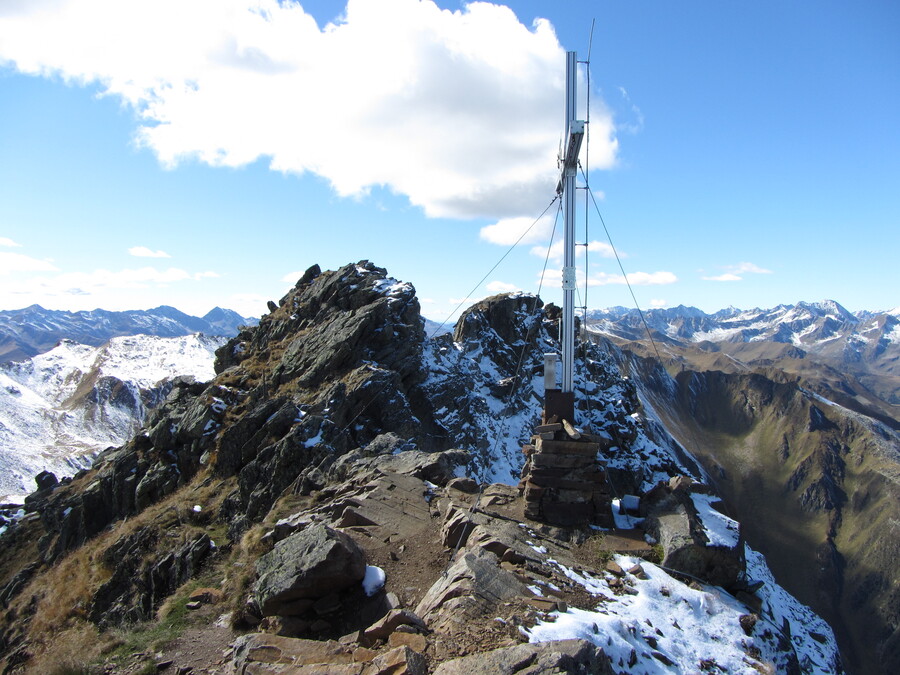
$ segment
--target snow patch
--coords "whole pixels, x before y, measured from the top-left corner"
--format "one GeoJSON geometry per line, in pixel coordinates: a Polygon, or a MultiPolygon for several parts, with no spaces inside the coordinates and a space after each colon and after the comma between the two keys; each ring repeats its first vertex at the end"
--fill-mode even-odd
{"type": "Polygon", "coordinates": [[[385,583],[386,576],[384,571],[380,568],[376,566],[371,566],[367,565],[362,583],[366,595],[370,597],[382,589],[385,583]]]}

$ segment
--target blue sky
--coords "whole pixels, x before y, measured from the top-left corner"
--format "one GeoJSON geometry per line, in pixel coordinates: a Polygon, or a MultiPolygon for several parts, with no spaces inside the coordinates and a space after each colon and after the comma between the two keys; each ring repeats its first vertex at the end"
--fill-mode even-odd
{"type": "MultiPolygon", "coordinates": [[[[147,308],[166,303],[199,315],[218,304],[257,316],[314,262],[327,269],[368,258],[417,288],[426,316],[441,321],[476,285],[555,196],[557,143],[562,132],[564,51],[575,50],[586,59],[592,18],[590,185],[641,306],[760,307],[833,298],[853,310],[900,306],[900,117],[900,4],[886,0],[866,2],[514,2],[498,5],[393,0],[293,3],[270,0],[23,0],[0,5],[0,310],[38,304],[58,310],[147,308]]],[[[553,222],[542,220],[474,293],[472,301],[501,289],[536,292],[553,222]]],[[[578,240],[589,242],[587,304],[592,308],[633,304],[591,204],[586,237],[581,212],[578,240]]],[[[558,244],[541,292],[546,300],[560,301],[558,244]]],[[[579,99],[588,98],[583,70],[579,99]]]]}

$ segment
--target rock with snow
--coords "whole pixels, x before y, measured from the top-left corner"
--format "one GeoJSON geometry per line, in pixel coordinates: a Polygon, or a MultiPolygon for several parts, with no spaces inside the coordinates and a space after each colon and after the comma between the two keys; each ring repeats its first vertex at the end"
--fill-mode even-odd
{"type": "Polygon", "coordinates": [[[314,525],[277,543],[272,551],[262,556],[257,563],[257,580],[252,591],[264,616],[295,613],[290,608],[296,600],[318,599],[360,583],[366,575],[366,557],[362,549],[347,535],[324,525],[314,525]]]}

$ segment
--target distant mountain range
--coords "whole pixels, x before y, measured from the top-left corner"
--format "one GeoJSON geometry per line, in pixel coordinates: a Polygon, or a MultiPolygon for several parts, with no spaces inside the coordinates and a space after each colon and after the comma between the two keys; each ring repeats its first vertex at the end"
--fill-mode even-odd
{"type": "MultiPolygon", "coordinates": [[[[771,378],[798,377],[814,391],[851,409],[874,417],[896,429],[900,428],[900,310],[850,312],[835,301],[827,300],[822,302],[781,305],[772,309],[739,310],[732,308],[709,314],[696,308],[682,306],[644,311],[644,318],[665,366],[670,370],[684,368],[700,371],[717,370],[728,373],[762,372],[771,378]]],[[[616,307],[589,312],[586,323],[591,334],[604,336],[642,356],[656,356],[638,310],[616,307]]]]}
{"type": "Polygon", "coordinates": [[[119,445],[130,439],[141,425],[148,410],[157,406],[171,390],[175,378],[204,381],[214,377],[213,363],[215,351],[227,338],[195,335],[162,338],[154,336],[118,336],[98,348],[64,340],[50,351],[22,361],[0,364],[0,495],[23,494],[35,490],[33,478],[39,471],[50,470],[62,478],[90,465],[95,454],[108,447],[119,445]]]}
{"type": "Polygon", "coordinates": [[[37,304],[23,309],[0,311],[0,363],[20,360],[46,352],[54,347],[64,338],[84,345],[99,346],[114,337],[140,334],[167,337],[185,336],[195,333],[229,337],[235,335],[241,325],[256,325],[259,319],[243,317],[234,311],[217,307],[202,317],[191,316],[167,305],[147,310],[111,311],[99,309],[75,312],[47,310],[37,304]]]}

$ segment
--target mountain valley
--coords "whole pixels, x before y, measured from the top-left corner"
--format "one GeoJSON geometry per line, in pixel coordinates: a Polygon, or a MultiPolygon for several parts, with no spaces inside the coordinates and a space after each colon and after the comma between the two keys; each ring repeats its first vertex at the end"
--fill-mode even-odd
{"type": "Polygon", "coordinates": [[[850,314],[836,303],[827,302],[749,312],[727,311],[710,316],[690,307],[648,311],[645,316],[655,342],[641,336],[644,325],[637,312],[609,311],[588,324],[596,341],[612,340],[626,352],[619,364],[637,384],[644,407],[697,458],[727,505],[729,513],[743,523],[748,543],[763,552],[784,586],[828,620],[837,632],[850,672],[880,672],[885,663],[900,663],[900,576],[894,562],[900,553],[900,444],[895,372],[900,351],[896,312],[850,314]]]}

